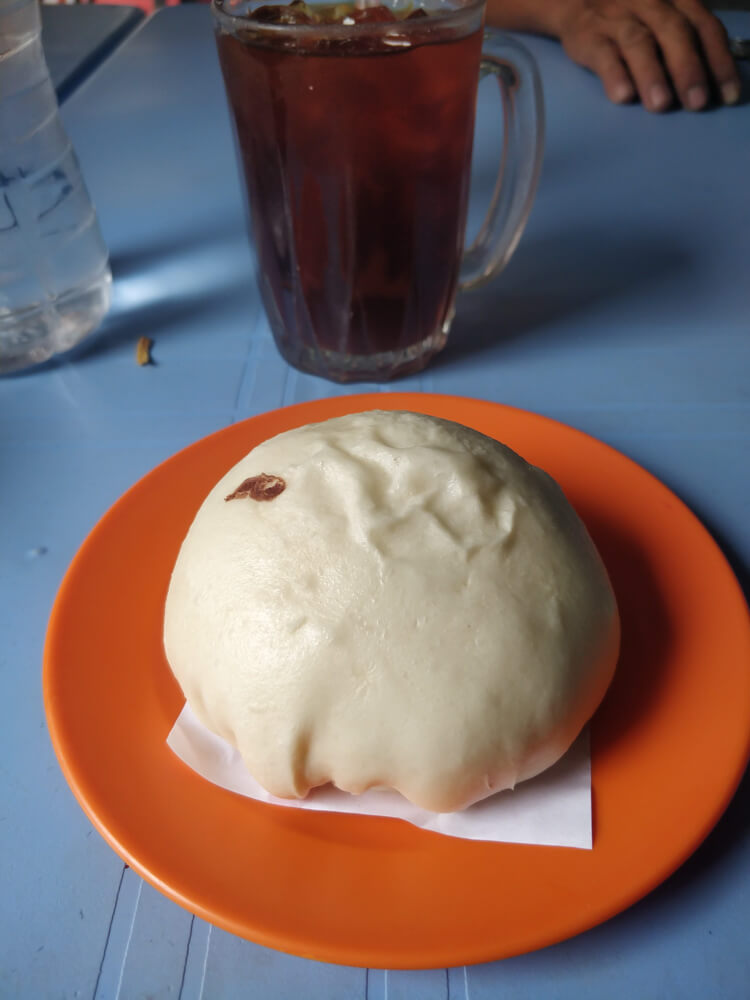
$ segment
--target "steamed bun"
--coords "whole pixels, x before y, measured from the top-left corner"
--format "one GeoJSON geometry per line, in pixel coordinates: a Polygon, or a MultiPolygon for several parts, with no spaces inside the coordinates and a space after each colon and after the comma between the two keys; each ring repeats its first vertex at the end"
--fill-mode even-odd
{"type": "Polygon", "coordinates": [[[210,491],[185,538],[171,578],[165,610],[164,639],[168,661],[198,719],[238,749],[250,773],[274,796],[300,797],[327,782],[356,794],[377,785],[396,789],[416,805],[434,811],[454,811],[537,774],[560,759],[595,710],[612,678],[619,648],[619,615],[606,571],[585,528],[555,482],[502,444],[461,425],[411,412],[356,413],[286,432],[257,446],[210,491]]]}

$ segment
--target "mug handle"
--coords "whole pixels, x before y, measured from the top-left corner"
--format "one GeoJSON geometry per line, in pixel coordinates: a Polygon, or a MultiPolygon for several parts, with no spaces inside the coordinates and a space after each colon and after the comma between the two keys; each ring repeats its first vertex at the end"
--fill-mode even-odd
{"type": "Polygon", "coordinates": [[[459,276],[459,290],[476,287],[493,277],[506,266],[517,246],[529,215],[535,195],[541,169],[544,141],[544,108],[541,79],[535,62],[528,50],[515,40],[493,29],[486,28],[480,66],[480,79],[492,74],[497,77],[503,106],[504,126],[504,140],[499,171],[488,212],[476,238],[463,255],[459,276]]]}

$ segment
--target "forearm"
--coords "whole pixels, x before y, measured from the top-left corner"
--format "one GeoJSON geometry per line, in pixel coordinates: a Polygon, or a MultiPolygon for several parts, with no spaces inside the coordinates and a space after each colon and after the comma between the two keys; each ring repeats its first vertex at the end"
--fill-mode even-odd
{"type": "Polygon", "coordinates": [[[487,24],[511,31],[523,31],[538,34],[559,37],[560,31],[560,23],[566,9],[581,0],[487,0],[487,24]]]}

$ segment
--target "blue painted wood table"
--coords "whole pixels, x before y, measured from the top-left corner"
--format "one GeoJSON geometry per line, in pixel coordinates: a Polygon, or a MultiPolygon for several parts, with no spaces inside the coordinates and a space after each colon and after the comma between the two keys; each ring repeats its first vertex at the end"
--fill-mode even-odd
{"type": "MultiPolygon", "coordinates": [[[[0,996],[33,998],[250,997],[266,1000],[388,1000],[597,999],[740,998],[749,996],[750,785],[746,778],[714,832],[682,868],[646,899],[598,928],[543,951],[466,969],[391,972],[331,966],[271,951],[206,924],[143,883],[94,831],[63,780],[47,735],[41,693],[41,657],[49,611],[67,565],[96,521],[131,484],[176,450],[231,422],[281,405],[348,391],[288,368],[276,354],[253,284],[232,142],[207,9],[183,7],[161,10],[120,46],[63,106],[64,118],[79,154],[111,252],[115,279],[113,308],[102,329],[73,356],[0,382],[0,684],[2,795],[0,810],[0,996]],[[137,367],[133,350],[140,336],[152,337],[154,366],[137,367]]],[[[685,500],[713,532],[747,590],[750,561],[750,298],[750,86],[737,108],[659,116],[607,104],[596,80],[570,63],[552,40],[526,39],[541,66],[547,102],[547,150],[539,192],[525,236],[507,271],[487,287],[462,299],[449,348],[424,374],[387,387],[481,397],[543,413],[603,439],[652,471],[685,500]]],[[[473,225],[493,179],[495,94],[482,92],[476,149],[473,225]]],[[[750,36],[750,15],[737,14],[734,29],[750,36]]]]}
{"type": "Polygon", "coordinates": [[[44,4],[41,9],[43,46],[51,77],[60,101],[65,100],[125,39],[143,19],[144,13],[139,8],[115,5],[76,4],[50,5],[44,4]]]}

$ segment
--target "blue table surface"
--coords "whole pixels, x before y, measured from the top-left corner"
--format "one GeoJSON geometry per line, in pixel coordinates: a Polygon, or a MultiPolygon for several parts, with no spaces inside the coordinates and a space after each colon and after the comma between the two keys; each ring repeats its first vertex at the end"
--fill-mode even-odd
{"type": "Polygon", "coordinates": [[[41,11],[43,48],[54,87],[60,101],[65,100],[107,57],[134,29],[144,17],[144,12],[136,7],[92,4],[58,5],[42,4],[41,11]]]}
{"type": "MultiPolygon", "coordinates": [[[[41,694],[41,656],[48,615],[66,566],[99,517],[132,483],[179,448],[233,421],[280,405],[373,387],[340,388],[287,367],[277,355],[253,285],[232,142],[207,9],[180,6],[157,12],[84,82],[62,109],[110,245],[115,282],[113,308],[103,328],[72,356],[0,382],[0,720],[0,872],[0,997],[220,997],[420,1000],[701,998],[743,998],[750,995],[750,784],[747,777],[714,832],[682,868],[650,896],[600,927],[541,952],[466,969],[396,972],[330,966],[270,951],[208,925],[166,899],[129,870],[92,828],[63,780],[47,734],[41,694]],[[133,348],[142,334],[153,338],[154,366],[137,367],[133,348]]],[[[528,38],[543,75],[547,106],[547,148],[539,192],[526,233],[508,269],[488,287],[463,297],[449,347],[426,373],[383,387],[478,396],[538,411],[600,437],[652,471],[685,500],[714,533],[747,591],[750,562],[750,282],[750,87],[746,74],[743,106],[700,114],[677,112],[661,117],[607,103],[596,79],[573,65],[552,40],[528,38]]],[[[492,182],[496,150],[496,94],[481,87],[470,226],[475,228],[492,182]]],[[[734,32],[750,35],[750,15],[735,14],[734,32]]]]}

